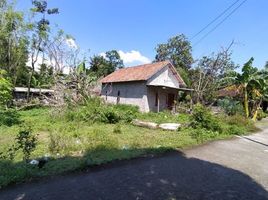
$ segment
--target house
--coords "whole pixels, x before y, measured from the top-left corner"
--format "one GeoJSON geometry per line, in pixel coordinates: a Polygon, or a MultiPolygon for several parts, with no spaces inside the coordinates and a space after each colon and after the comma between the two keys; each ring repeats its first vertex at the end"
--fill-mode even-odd
{"type": "MultiPolygon", "coordinates": [[[[48,89],[32,88],[30,88],[30,97],[31,99],[36,98],[42,99],[42,96],[51,96],[54,92],[54,90],[48,89]]],[[[26,87],[15,87],[13,90],[13,97],[15,101],[17,101],[26,100],[27,98],[28,88],[26,87]]]]}
{"type": "Polygon", "coordinates": [[[117,103],[125,104],[129,104],[138,106],[142,112],[150,112],[148,111],[158,112],[166,109],[170,109],[174,108],[174,104],[178,97],[178,90],[187,90],[185,83],[172,64],[168,61],[162,61],[153,63],[120,69],[105,77],[101,81],[102,84],[101,93],[102,98],[108,103],[119,104],[117,103]]]}

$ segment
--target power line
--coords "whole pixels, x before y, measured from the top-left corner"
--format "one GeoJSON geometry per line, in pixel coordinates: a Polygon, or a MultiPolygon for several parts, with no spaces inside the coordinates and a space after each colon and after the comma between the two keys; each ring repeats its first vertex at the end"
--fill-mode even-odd
{"type": "Polygon", "coordinates": [[[221,17],[228,11],[236,4],[241,0],[237,0],[234,2],[221,13],[215,18],[204,27],[198,32],[189,39],[191,40],[193,39],[205,30],[212,24],[216,21],[221,17]]]}
{"type": "Polygon", "coordinates": [[[248,0],[244,0],[243,2],[239,4],[236,8],[231,11],[233,12],[231,12],[224,18],[206,34],[199,40],[195,43],[194,43],[193,47],[197,45],[198,44],[203,40],[211,33],[215,30],[223,23],[234,13],[248,0]]]}

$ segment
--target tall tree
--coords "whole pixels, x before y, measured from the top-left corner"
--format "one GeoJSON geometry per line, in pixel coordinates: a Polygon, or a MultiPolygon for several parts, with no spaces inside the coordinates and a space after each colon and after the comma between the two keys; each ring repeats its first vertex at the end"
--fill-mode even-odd
{"type": "Polygon", "coordinates": [[[233,43],[227,48],[222,48],[222,50],[217,53],[214,53],[209,56],[205,56],[198,61],[197,66],[190,71],[191,82],[191,86],[195,91],[194,96],[195,101],[203,103],[213,103],[216,98],[216,94],[219,89],[221,85],[221,81],[220,80],[228,74],[228,72],[232,71],[239,66],[235,65],[231,58],[232,52],[231,54],[230,49],[233,43]]]}
{"type": "Polygon", "coordinates": [[[189,84],[188,70],[190,69],[192,64],[193,64],[192,49],[191,45],[189,41],[186,37],[185,35],[181,34],[171,38],[167,41],[167,43],[158,44],[156,48],[156,52],[155,61],[159,61],[170,60],[187,84],[189,84]]]}
{"type": "Polygon", "coordinates": [[[8,76],[10,76],[13,84],[16,85],[18,79],[21,80],[19,71],[21,71],[20,68],[25,68],[28,57],[28,53],[27,48],[28,42],[26,36],[25,25],[23,15],[23,13],[14,10],[14,3],[9,1],[1,0],[0,3],[0,69],[6,70],[8,76]]]}
{"type": "Polygon", "coordinates": [[[120,69],[124,67],[122,59],[120,57],[119,53],[115,50],[110,50],[112,51],[107,51],[105,54],[105,56],[97,55],[99,56],[93,56],[90,61],[90,71],[96,74],[97,77],[100,77],[105,76],[113,72],[118,69],[120,69]]]}
{"type": "Polygon", "coordinates": [[[39,58],[40,60],[40,55],[42,55],[42,62],[43,64],[45,49],[46,47],[50,29],[49,25],[50,23],[48,19],[46,17],[47,15],[58,14],[58,9],[56,8],[51,8],[53,9],[48,8],[46,0],[33,0],[32,3],[33,7],[31,10],[34,17],[39,18],[38,21],[29,24],[30,29],[31,33],[30,46],[30,52],[31,70],[29,75],[28,86],[27,100],[29,101],[30,88],[32,84],[33,76],[35,72],[37,66],[36,65],[38,61],[39,58]]]}

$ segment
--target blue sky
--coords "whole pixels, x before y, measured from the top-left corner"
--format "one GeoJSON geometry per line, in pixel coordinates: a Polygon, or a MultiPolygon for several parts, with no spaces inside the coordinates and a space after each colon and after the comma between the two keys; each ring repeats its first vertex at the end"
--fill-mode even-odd
{"type": "MultiPolygon", "coordinates": [[[[57,25],[76,38],[76,43],[84,50],[90,49],[91,54],[99,54],[111,49],[121,50],[126,65],[130,65],[147,62],[154,59],[156,45],[167,41],[167,39],[178,34],[183,33],[190,38],[231,4],[236,0],[233,0],[149,0],[48,0],[49,6],[59,8],[60,14],[51,18],[51,23],[57,25]]],[[[255,59],[254,65],[261,68],[268,59],[268,0],[248,0],[228,19],[205,39],[197,45],[193,47],[193,55],[196,60],[204,55],[207,55],[229,45],[232,40],[236,42],[233,48],[233,59],[236,63],[241,65],[247,61],[252,55],[255,59]]],[[[27,10],[30,6],[31,0],[17,0],[19,9],[27,10]]],[[[191,42],[193,44],[201,38],[202,34],[191,42]]]]}

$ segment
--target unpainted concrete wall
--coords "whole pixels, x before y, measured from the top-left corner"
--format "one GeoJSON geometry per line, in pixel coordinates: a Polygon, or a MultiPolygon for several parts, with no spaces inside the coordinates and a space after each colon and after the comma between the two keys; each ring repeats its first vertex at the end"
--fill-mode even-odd
{"type": "Polygon", "coordinates": [[[119,104],[127,104],[134,105],[138,106],[141,112],[150,112],[148,111],[157,112],[158,108],[155,103],[156,99],[156,93],[158,93],[159,102],[159,111],[162,111],[168,109],[168,94],[174,94],[176,101],[177,97],[178,91],[177,89],[167,88],[163,89],[163,87],[155,86],[147,86],[145,81],[139,81],[135,82],[128,82],[108,84],[103,84],[101,94],[102,98],[108,103],[116,104],[118,100],[118,92],[120,91],[120,96],[119,104]]]}
{"type": "Polygon", "coordinates": [[[135,105],[139,107],[141,112],[148,112],[148,106],[146,106],[147,98],[147,89],[146,82],[144,81],[137,81],[133,82],[114,83],[110,84],[103,84],[102,87],[101,95],[102,97],[106,102],[116,104],[118,99],[118,93],[120,90],[120,98],[119,103],[122,104],[126,104],[135,105]]]}

